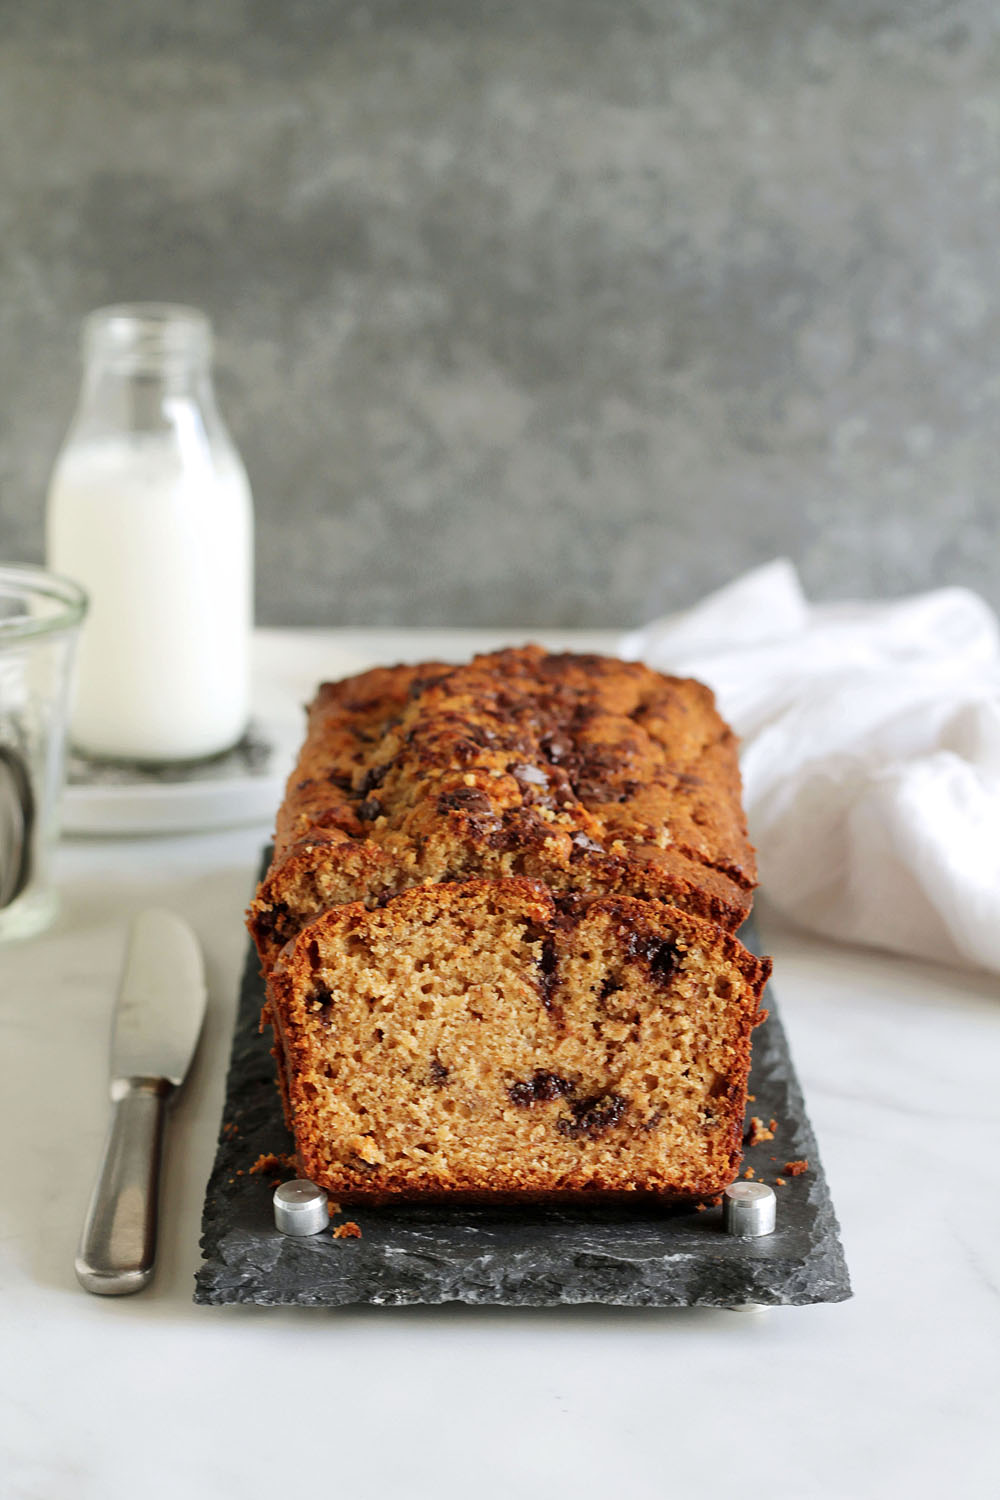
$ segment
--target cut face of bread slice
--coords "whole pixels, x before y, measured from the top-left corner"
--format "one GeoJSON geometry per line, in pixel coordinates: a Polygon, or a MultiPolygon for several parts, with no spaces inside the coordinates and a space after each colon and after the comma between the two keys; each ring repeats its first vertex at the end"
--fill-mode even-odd
{"type": "Polygon", "coordinates": [[[642,1192],[685,1202],[716,1194],[734,1178],[739,1160],[751,1034],[769,967],[715,925],[658,903],[606,897],[554,899],[541,884],[515,879],[416,887],[372,911],[357,903],[322,915],[286,947],[270,979],[265,1017],[274,1026],[280,1079],[302,1172],[348,1202],[388,1197],[624,1195],[642,1192]]]}
{"type": "Polygon", "coordinates": [[[251,909],[250,926],[267,969],[283,945],[324,910],[361,899],[368,905],[423,882],[518,877],[540,880],[557,893],[578,890],[664,901],[735,929],[748,912],[757,872],[742,813],[736,742],[702,683],[663,676],[639,664],[592,656],[548,654],[536,646],[483,655],[467,665],[383,668],[322,688],[310,710],[309,731],[279,816],[274,861],[251,909]]]}

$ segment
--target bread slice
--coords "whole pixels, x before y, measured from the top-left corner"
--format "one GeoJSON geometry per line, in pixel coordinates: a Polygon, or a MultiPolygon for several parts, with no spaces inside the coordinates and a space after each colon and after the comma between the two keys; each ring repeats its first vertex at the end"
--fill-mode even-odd
{"type": "Polygon", "coordinates": [[[516,878],[416,886],[373,910],[358,902],[323,914],[286,946],[270,977],[265,1017],[274,1027],[279,1078],[302,1173],[348,1203],[391,1198],[621,1196],[645,1193],[685,1203],[715,1195],[732,1180],[738,1167],[752,1028],[760,1018],[759,999],[770,968],[717,925],[657,902],[607,896],[555,898],[542,883],[516,878]]]}

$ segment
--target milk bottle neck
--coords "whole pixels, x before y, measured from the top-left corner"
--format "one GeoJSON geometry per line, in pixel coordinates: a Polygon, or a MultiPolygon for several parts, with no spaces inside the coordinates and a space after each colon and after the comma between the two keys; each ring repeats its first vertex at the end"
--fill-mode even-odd
{"type": "Polygon", "coordinates": [[[166,304],[131,304],[100,309],[87,318],[83,331],[84,376],[71,436],[75,441],[149,436],[190,445],[193,440],[210,447],[227,440],[216,406],[211,373],[212,342],[209,322],[198,310],[166,304]]]}

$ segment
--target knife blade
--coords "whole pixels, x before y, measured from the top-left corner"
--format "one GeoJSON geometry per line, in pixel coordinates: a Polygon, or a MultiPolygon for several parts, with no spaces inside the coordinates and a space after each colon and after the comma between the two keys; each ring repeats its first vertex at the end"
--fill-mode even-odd
{"type": "Polygon", "coordinates": [[[183,920],[166,909],[150,908],[137,915],[132,924],[112,1028],[110,1090],[113,1110],[105,1147],[75,1261],[76,1277],[86,1290],[101,1295],[125,1295],[142,1289],[151,1280],[155,1263],[160,1165],[163,1145],[165,1107],[176,1095],[188,1071],[202,1027],[207,1002],[202,955],[195,934],[183,920]]]}

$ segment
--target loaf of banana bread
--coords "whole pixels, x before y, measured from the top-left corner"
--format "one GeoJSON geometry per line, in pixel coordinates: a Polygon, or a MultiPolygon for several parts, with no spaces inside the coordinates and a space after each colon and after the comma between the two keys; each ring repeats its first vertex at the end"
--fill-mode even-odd
{"type": "Polygon", "coordinates": [[[458,667],[435,663],[379,669],[321,687],[309,713],[308,733],[279,815],[272,864],[251,908],[250,925],[266,971],[286,943],[321,912],[358,899],[370,906],[421,882],[528,876],[559,892],[586,891],[664,901],[735,930],[748,912],[757,871],[742,812],[736,739],[716,712],[711,691],[694,680],[666,677],[638,663],[525,648],[490,653],[458,667]]]}
{"type": "Polygon", "coordinates": [[[380,669],[321,688],[310,710],[307,736],[279,815],[273,859],[248,915],[269,988],[264,1018],[274,1029],[278,1076],[302,1171],[349,1202],[388,1196],[654,1194],[665,1200],[693,1201],[719,1192],[737,1172],[753,1027],[770,964],[752,957],[733,934],[749,908],[756,870],[742,812],[736,743],[705,686],[612,658],[552,654],[528,647],[482,655],[463,667],[436,663],[380,669]]]}

